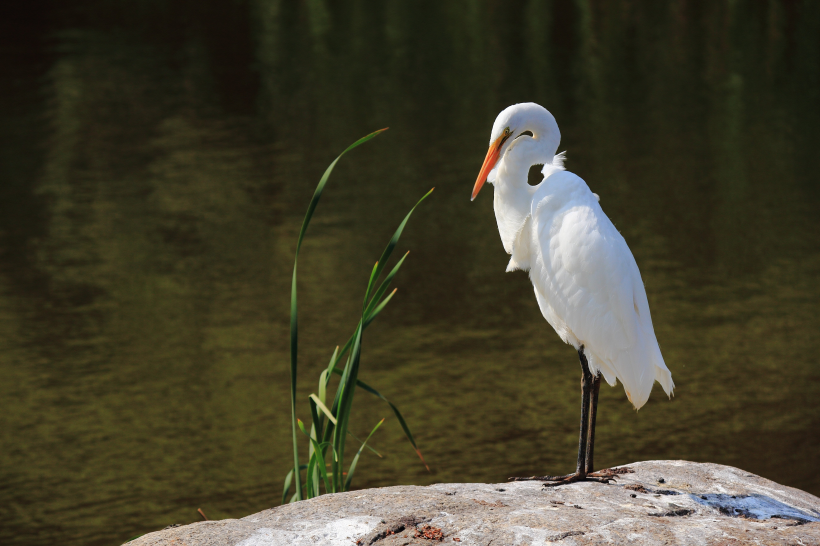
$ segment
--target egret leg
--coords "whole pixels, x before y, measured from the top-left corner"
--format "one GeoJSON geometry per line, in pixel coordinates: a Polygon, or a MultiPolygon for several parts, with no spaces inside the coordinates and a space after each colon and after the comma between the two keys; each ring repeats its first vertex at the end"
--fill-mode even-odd
{"type": "Polygon", "coordinates": [[[590,406],[591,390],[593,378],[588,365],[582,346],[578,351],[580,361],[582,368],[582,377],[581,381],[582,395],[582,412],[580,426],[578,456],[575,476],[581,479],[585,478],[587,473],[587,467],[586,462],[590,420],[590,406]]]}
{"type": "Polygon", "coordinates": [[[600,387],[600,374],[596,374],[593,380],[590,396],[590,409],[587,446],[586,447],[586,457],[585,466],[586,474],[590,474],[594,472],[593,462],[594,454],[594,441],[595,433],[598,398],[600,387]]]}

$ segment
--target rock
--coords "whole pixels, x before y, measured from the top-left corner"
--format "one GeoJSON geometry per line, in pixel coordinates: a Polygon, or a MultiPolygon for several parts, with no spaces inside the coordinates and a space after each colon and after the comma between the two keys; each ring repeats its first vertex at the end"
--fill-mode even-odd
{"type": "Polygon", "coordinates": [[[250,546],[311,545],[366,546],[431,545],[441,543],[468,545],[556,544],[563,546],[586,544],[689,544],[693,545],[786,544],[820,545],[820,499],[802,491],[784,486],[733,467],[680,461],[651,461],[627,465],[635,472],[618,476],[616,484],[579,483],[548,489],[536,481],[498,484],[438,484],[427,487],[403,486],[355,491],[277,507],[237,520],[209,521],[158,531],[129,542],[128,546],[203,546],[207,545],[250,546]]]}

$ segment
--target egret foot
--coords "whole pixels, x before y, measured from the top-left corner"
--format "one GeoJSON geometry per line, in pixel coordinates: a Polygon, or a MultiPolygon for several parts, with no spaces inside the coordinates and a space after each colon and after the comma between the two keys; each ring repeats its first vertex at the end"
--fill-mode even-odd
{"type": "Polygon", "coordinates": [[[603,483],[615,482],[615,476],[635,472],[627,467],[621,467],[619,468],[609,468],[583,475],[577,473],[560,476],[542,476],[520,477],[511,477],[508,481],[531,481],[552,482],[554,483],[544,483],[544,487],[550,487],[583,481],[593,481],[603,483]]]}
{"type": "Polygon", "coordinates": [[[556,487],[561,485],[565,485],[578,482],[597,482],[607,484],[614,480],[614,478],[610,476],[598,476],[595,473],[584,476],[575,474],[561,477],[557,480],[549,480],[548,482],[541,484],[545,487],[556,487]]]}
{"type": "Polygon", "coordinates": [[[542,476],[520,477],[511,477],[507,480],[513,482],[516,481],[557,481],[567,479],[573,476],[577,476],[574,474],[569,474],[562,476],[542,476]]]}

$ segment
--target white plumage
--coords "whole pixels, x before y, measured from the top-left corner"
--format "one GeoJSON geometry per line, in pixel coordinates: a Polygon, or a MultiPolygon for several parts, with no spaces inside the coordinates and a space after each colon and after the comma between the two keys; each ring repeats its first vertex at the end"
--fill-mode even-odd
{"type": "Polygon", "coordinates": [[[556,155],[561,133],[554,118],[545,108],[533,103],[512,105],[501,112],[494,123],[488,155],[473,192],[474,199],[485,178],[495,186],[494,209],[504,249],[512,256],[506,271],[528,270],[542,314],[563,340],[577,349],[583,348],[592,374],[601,374],[612,387],[619,379],[636,410],[644,405],[656,379],[670,397],[674,387],[671,374],[664,362],[655,336],[646,294],[637,264],[624,239],[601,208],[598,198],[580,177],[563,169],[564,154],[556,155]],[[529,167],[544,164],[542,182],[534,187],[527,183],[529,167]]]}

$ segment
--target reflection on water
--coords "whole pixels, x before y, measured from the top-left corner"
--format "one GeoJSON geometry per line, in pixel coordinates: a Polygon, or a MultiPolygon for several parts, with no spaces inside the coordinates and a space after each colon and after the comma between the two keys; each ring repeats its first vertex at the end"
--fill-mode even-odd
{"type": "MultiPolygon", "coordinates": [[[[392,130],[345,158],[336,170],[304,244],[300,272],[302,394],[311,393],[320,368],[353,328],[366,274],[402,215],[430,186],[438,188],[413,218],[399,246],[413,250],[398,279],[399,295],[366,335],[361,377],[386,392],[404,411],[433,470],[420,466],[392,418],[373,440],[385,459],[366,458],[357,477],[357,487],[453,481],[498,481],[512,475],[566,472],[575,463],[579,371],[575,356],[542,320],[525,274],[503,274],[506,263],[487,194],[471,204],[468,198],[495,114],[510,103],[532,100],[550,107],[561,125],[570,168],[586,179],[634,251],[646,283],[658,338],[678,388],[671,403],[657,390],[645,409],[634,413],[620,388],[602,390],[597,454],[601,466],[659,457],[727,463],[818,494],[818,321],[820,312],[817,179],[820,8],[814,4],[683,2],[637,6],[629,2],[397,2],[381,4],[256,0],[163,7],[149,0],[118,7],[89,0],[80,8],[44,16],[33,8],[0,52],[10,75],[1,85],[3,134],[0,195],[0,416],[0,542],[7,544],[116,544],[140,533],[194,520],[199,506],[212,518],[238,517],[276,504],[289,456],[287,341],[290,268],[297,230],[314,185],[329,161],[353,139],[388,124],[392,130]]],[[[362,395],[353,419],[361,433],[389,411],[362,395]]]]}

